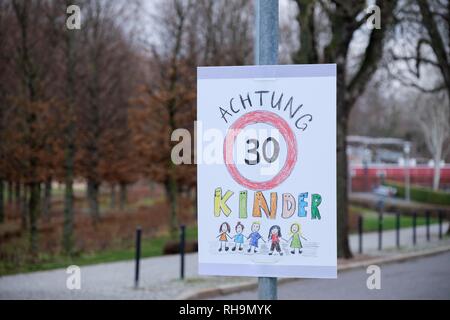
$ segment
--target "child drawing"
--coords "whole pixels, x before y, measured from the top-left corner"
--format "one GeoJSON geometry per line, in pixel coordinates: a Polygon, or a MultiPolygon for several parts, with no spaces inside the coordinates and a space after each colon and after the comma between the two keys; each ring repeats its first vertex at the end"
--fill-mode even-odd
{"type": "Polygon", "coordinates": [[[234,247],[232,250],[233,251],[237,250],[242,251],[243,249],[244,237],[243,233],[244,227],[241,223],[242,222],[237,222],[236,226],[235,227],[235,231],[236,233],[234,237],[235,246],[234,247]]]}
{"type": "Polygon", "coordinates": [[[258,243],[259,239],[260,239],[264,242],[265,242],[259,232],[260,228],[260,223],[258,222],[254,222],[251,227],[251,231],[252,231],[248,237],[246,238],[250,240],[249,243],[249,247],[248,251],[250,254],[252,247],[254,253],[257,253],[258,243]]]}
{"type": "Polygon", "coordinates": [[[280,242],[282,238],[285,241],[282,237],[280,226],[276,225],[274,225],[269,229],[268,241],[271,241],[271,245],[269,255],[272,255],[275,249],[280,255],[283,255],[283,252],[281,250],[280,242]]]}
{"type": "Polygon", "coordinates": [[[219,238],[220,246],[218,250],[219,252],[222,251],[224,245],[225,248],[225,251],[228,251],[229,247],[227,246],[227,242],[228,238],[231,239],[231,236],[229,235],[230,231],[230,226],[227,222],[223,222],[220,226],[219,231],[219,235],[216,237],[219,238]]]}
{"type": "Polygon", "coordinates": [[[306,242],[308,240],[302,235],[300,224],[296,223],[293,223],[290,228],[291,234],[290,241],[291,239],[290,247],[292,248],[291,253],[295,255],[295,249],[298,249],[298,253],[301,254],[303,245],[302,247],[301,239],[299,238],[303,238],[306,242]]]}

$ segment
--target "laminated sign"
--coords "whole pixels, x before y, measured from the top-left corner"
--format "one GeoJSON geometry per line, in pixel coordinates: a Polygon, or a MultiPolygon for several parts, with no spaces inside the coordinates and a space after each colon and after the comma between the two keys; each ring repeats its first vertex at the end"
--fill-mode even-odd
{"type": "Polygon", "coordinates": [[[337,249],[336,244],[336,64],[319,64],[313,65],[245,66],[237,67],[199,67],[197,71],[198,98],[196,159],[198,166],[198,221],[199,273],[205,275],[326,278],[336,278],[337,249]]]}

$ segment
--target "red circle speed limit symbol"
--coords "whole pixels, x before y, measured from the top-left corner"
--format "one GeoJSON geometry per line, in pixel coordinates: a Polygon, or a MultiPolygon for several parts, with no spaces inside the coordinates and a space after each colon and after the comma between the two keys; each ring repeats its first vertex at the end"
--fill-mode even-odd
{"type": "Polygon", "coordinates": [[[246,114],[241,117],[230,127],[224,140],[223,151],[225,164],[227,169],[234,180],[241,185],[253,190],[264,190],[273,189],[285,180],[290,175],[297,160],[297,145],[295,136],[288,124],[284,119],[274,113],[266,111],[254,111],[246,114]],[[236,138],[241,131],[246,126],[258,123],[265,123],[277,128],[282,135],[286,143],[287,149],[287,157],[281,170],[271,179],[267,181],[253,181],[241,175],[234,162],[234,146],[236,138]]]}

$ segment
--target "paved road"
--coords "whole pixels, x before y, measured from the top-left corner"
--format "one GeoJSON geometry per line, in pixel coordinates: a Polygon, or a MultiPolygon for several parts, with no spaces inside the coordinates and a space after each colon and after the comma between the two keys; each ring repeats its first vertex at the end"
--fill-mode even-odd
{"type": "MultiPolygon", "coordinates": [[[[381,290],[368,290],[366,284],[368,276],[365,269],[356,269],[339,273],[337,280],[330,280],[306,279],[279,285],[279,299],[298,299],[302,300],[313,299],[450,299],[450,251],[436,256],[430,256],[401,263],[381,265],[381,290]]],[[[247,291],[217,298],[218,299],[234,300],[257,299],[256,291],[247,291]]]]}

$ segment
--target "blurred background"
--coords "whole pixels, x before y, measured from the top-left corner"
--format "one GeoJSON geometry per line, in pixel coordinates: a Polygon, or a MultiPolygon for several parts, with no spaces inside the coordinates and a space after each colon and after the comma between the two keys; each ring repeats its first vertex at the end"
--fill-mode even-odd
{"type": "MultiPolygon", "coordinates": [[[[177,252],[178,225],[187,224],[188,251],[196,251],[196,169],[195,164],[176,166],[170,160],[172,130],[183,127],[193,133],[196,116],[196,66],[253,65],[254,2],[241,0],[79,0],[0,0],[0,275],[27,271],[128,259],[133,258],[134,230],[140,224],[143,234],[142,255],[146,257],[177,252]],[[73,4],[80,7],[81,26],[79,30],[66,28],[67,7],[73,4]]],[[[346,258],[352,255],[345,238],[357,228],[357,216],[365,214],[367,228],[376,228],[375,209],[364,203],[381,194],[409,202],[450,206],[450,116],[449,105],[450,83],[450,0],[352,1],[280,0],[279,63],[338,63],[338,143],[339,255],[346,258]]]]}

